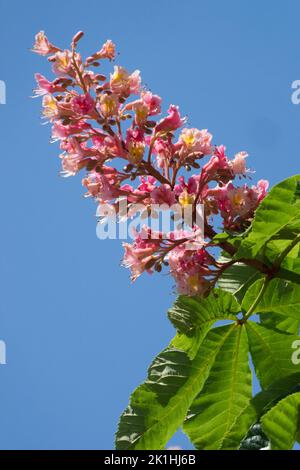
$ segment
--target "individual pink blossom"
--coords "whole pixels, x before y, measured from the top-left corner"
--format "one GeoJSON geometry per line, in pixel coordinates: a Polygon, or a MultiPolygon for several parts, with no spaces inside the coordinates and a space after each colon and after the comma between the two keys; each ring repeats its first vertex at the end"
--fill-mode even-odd
{"type": "Polygon", "coordinates": [[[65,51],[61,51],[57,52],[56,53],[53,57],[53,71],[56,75],[60,76],[64,76],[70,73],[72,69],[72,55],[70,51],[66,50],[65,51]]]}
{"type": "Polygon", "coordinates": [[[96,60],[101,59],[107,59],[112,60],[115,58],[116,52],[116,47],[112,40],[107,40],[103,45],[99,52],[98,52],[94,55],[94,59],[96,60]]]}
{"type": "Polygon", "coordinates": [[[245,159],[248,157],[248,153],[243,151],[236,154],[233,160],[230,161],[230,165],[232,169],[234,175],[241,175],[245,176],[247,172],[246,163],[245,159]]]}
{"type": "Polygon", "coordinates": [[[34,43],[32,51],[40,55],[44,56],[58,52],[60,49],[50,43],[44,32],[45,31],[40,31],[40,32],[36,34],[35,39],[35,43],[34,43]]]}
{"type": "Polygon", "coordinates": [[[138,126],[140,126],[146,123],[147,120],[149,115],[149,109],[148,107],[143,101],[139,100],[137,101],[136,101],[132,108],[134,110],[135,114],[135,124],[138,126]]]}
{"type": "Polygon", "coordinates": [[[221,181],[225,183],[229,181],[235,177],[232,170],[228,159],[225,153],[226,149],[222,144],[221,146],[216,147],[212,156],[208,162],[203,166],[202,171],[203,179],[206,181],[221,181]]]}
{"type": "Polygon", "coordinates": [[[81,167],[80,165],[81,159],[77,154],[68,154],[66,153],[61,155],[62,167],[61,175],[65,177],[73,176],[80,171],[81,167]]]}
{"type": "Polygon", "coordinates": [[[57,101],[53,95],[47,94],[43,96],[43,104],[42,102],[43,109],[43,113],[44,117],[51,119],[55,118],[55,117],[59,116],[59,112],[58,108],[57,101]]]}
{"type": "Polygon", "coordinates": [[[156,162],[158,167],[160,168],[164,168],[166,162],[168,162],[169,163],[175,152],[174,146],[172,143],[170,135],[166,140],[164,140],[160,138],[156,138],[153,145],[153,152],[156,156],[156,162]]]}
{"type": "Polygon", "coordinates": [[[95,103],[93,99],[89,93],[85,93],[87,94],[75,96],[72,100],[71,103],[72,110],[77,114],[82,116],[86,116],[90,114],[91,114],[95,107],[95,103]]]}
{"type": "Polygon", "coordinates": [[[204,277],[210,275],[211,273],[209,266],[211,258],[204,248],[196,251],[192,250],[186,250],[185,245],[181,245],[175,248],[169,253],[168,258],[170,268],[170,272],[176,281],[177,291],[181,294],[193,296],[203,296],[209,288],[209,281],[204,277]]]}
{"type": "Polygon", "coordinates": [[[118,95],[124,96],[128,97],[131,93],[138,94],[139,92],[141,81],[140,72],[137,70],[130,75],[126,70],[126,69],[120,66],[114,66],[114,73],[110,77],[110,87],[112,91],[118,95]]]}
{"type": "Polygon", "coordinates": [[[99,108],[102,115],[106,118],[112,117],[117,115],[118,113],[119,107],[119,103],[118,96],[115,94],[106,94],[106,93],[101,95],[100,100],[99,108]]]}
{"type": "Polygon", "coordinates": [[[139,184],[138,189],[140,191],[151,193],[155,188],[156,182],[157,182],[155,178],[151,176],[147,176],[149,177],[140,177],[140,179],[141,183],[139,184]]]}
{"type": "Polygon", "coordinates": [[[101,174],[95,171],[91,171],[88,176],[82,180],[83,186],[87,188],[88,192],[86,196],[96,197],[99,201],[103,202],[107,202],[119,197],[122,192],[118,185],[118,173],[116,169],[108,167],[103,167],[101,174]]]}
{"type": "Polygon", "coordinates": [[[53,123],[52,132],[52,140],[54,141],[56,140],[65,139],[70,136],[82,133],[84,130],[88,130],[90,127],[87,123],[83,121],[79,121],[74,124],[64,125],[63,125],[61,121],[56,121],[53,123]]]}
{"type": "Polygon", "coordinates": [[[142,91],[141,96],[141,101],[147,106],[148,110],[148,115],[151,116],[155,115],[160,114],[161,110],[161,106],[162,98],[157,95],[152,94],[150,91],[142,91]]]}
{"type": "Polygon", "coordinates": [[[182,130],[179,141],[183,144],[184,150],[188,153],[198,153],[204,155],[209,155],[212,151],[212,147],[211,143],[212,139],[212,135],[206,129],[200,130],[193,128],[186,128],[182,130]]]}
{"type": "Polygon", "coordinates": [[[154,260],[154,256],[160,243],[160,238],[156,233],[154,239],[151,238],[151,231],[147,227],[143,227],[140,233],[135,233],[135,239],[133,244],[123,243],[123,246],[125,250],[124,256],[122,264],[131,270],[131,278],[133,282],[146,270],[151,271],[151,261],[154,260]],[[149,266],[147,269],[147,265],[149,266]]]}
{"type": "Polygon", "coordinates": [[[36,72],[35,77],[38,86],[34,91],[35,95],[38,96],[42,96],[46,94],[52,94],[58,92],[64,92],[65,90],[66,89],[55,80],[52,82],[48,81],[44,76],[36,72]]]}
{"type": "Polygon", "coordinates": [[[151,203],[161,205],[165,204],[169,206],[171,206],[176,203],[176,198],[175,194],[169,186],[165,184],[155,188],[151,193],[151,203]]]}
{"type": "Polygon", "coordinates": [[[266,197],[269,186],[269,181],[265,180],[259,180],[256,186],[253,186],[252,189],[256,192],[257,196],[258,203],[259,203],[266,197]]]}
{"type": "Polygon", "coordinates": [[[139,164],[142,160],[144,155],[145,149],[144,133],[138,128],[128,128],[126,136],[126,144],[128,151],[128,159],[131,163],[135,165],[139,164]]]}
{"type": "Polygon", "coordinates": [[[171,105],[168,110],[168,116],[159,121],[155,128],[156,132],[169,132],[174,131],[179,128],[185,123],[186,119],[187,118],[181,118],[179,111],[179,107],[174,105],[171,105]]]}

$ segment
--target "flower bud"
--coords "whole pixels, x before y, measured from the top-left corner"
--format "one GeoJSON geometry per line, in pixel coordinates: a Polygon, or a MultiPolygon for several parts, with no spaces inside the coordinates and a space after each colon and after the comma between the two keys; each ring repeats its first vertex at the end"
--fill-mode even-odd
{"type": "Polygon", "coordinates": [[[72,44],[75,45],[79,42],[80,39],[84,36],[84,32],[82,31],[80,31],[76,33],[72,40],[72,44]]]}

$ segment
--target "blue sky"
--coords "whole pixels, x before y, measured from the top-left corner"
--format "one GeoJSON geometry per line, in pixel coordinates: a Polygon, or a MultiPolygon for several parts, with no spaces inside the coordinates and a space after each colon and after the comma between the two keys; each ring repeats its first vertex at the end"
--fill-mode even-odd
{"type": "MultiPolygon", "coordinates": [[[[130,393],[144,379],[146,369],[153,357],[171,340],[173,329],[165,315],[173,300],[172,281],[168,276],[145,276],[130,286],[128,271],[119,267],[122,251],[119,241],[101,241],[96,238],[95,204],[84,199],[79,177],[65,180],[59,177],[58,147],[49,143],[50,127],[40,125],[40,101],[30,99],[34,85],[33,74],[37,71],[47,74],[48,66],[45,60],[29,52],[35,32],[44,29],[52,41],[65,48],[78,29],[87,32],[82,44],[82,53],[94,52],[108,37],[116,41],[120,55],[119,61],[130,70],[141,69],[144,84],[163,97],[165,106],[171,103],[178,104],[193,126],[211,130],[216,144],[225,143],[230,154],[245,149],[249,154],[248,166],[256,169],[255,179],[268,178],[272,184],[299,171],[300,107],[291,103],[291,83],[300,77],[300,57],[299,2],[243,1],[132,1],[33,1],[0,0],[1,16],[0,42],[1,52],[0,78],[7,85],[7,105],[0,105],[2,175],[1,194],[1,264],[0,338],[7,343],[7,366],[0,366],[0,447],[4,449],[111,449],[118,416],[127,404],[130,393]]],[[[171,443],[187,446],[185,438],[178,434],[171,443]]]]}

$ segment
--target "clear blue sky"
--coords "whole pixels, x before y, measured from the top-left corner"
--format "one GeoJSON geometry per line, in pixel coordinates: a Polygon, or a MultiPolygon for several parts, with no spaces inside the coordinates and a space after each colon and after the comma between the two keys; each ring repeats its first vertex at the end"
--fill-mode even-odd
{"type": "MultiPolygon", "coordinates": [[[[296,1],[205,1],[200,0],[174,1],[120,1],[32,1],[0,0],[1,16],[0,42],[1,52],[0,78],[7,84],[7,105],[0,105],[2,178],[1,185],[1,263],[0,338],[7,343],[7,366],[0,366],[0,447],[6,449],[112,448],[114,433],[119,415],[126,405],[131,391],[144,379],[146,368],[154,357],[170,340],[173,330],[166,317],[166,311],[173,301],[172,280],[167,276],[146,276],[130,287],[128,272],[119,267],[122,249],[118,241],[100,241],[96,238],[95,205],[83,199],[80,178],[64,180],[59,177],[58,147],[49,143],[50,127],[40,125],[40,100],[31,100],[34,72],[49,70],[45,60],[29,52],[35,33],[44,28],[51,40],[61,46],[67,46],[72,35],[81,29],[87,33],[81,47],[84,53],[94,52],[108,37],[115,41],[121,54],[119,61],[129,69],[140,68],[145,85],[164,98],[164,104],[177,103],[194,127],[207,128],[213,133],[215,143],[225,143],[230,153],[242,150],[249,151],[249,165],[256,170],[255,178],[269,178],[272,184],[292,174],[299,173],[300,107],[291,103],[291,82],[300,78],[299,29],[300,4],[296,1]]],[[[178,434],[171,442],[185,446],[185,438],[178,434]]]]}

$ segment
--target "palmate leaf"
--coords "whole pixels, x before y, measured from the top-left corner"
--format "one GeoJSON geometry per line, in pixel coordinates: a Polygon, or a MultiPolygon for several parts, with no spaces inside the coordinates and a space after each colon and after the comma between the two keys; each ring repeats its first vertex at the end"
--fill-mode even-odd
{"type": "MultiPolygon", "coordinates": [[[[220,277],[218,281],[218,287],[232,294],[241,302],[248,288],[257,280],[263,275],[257,271],[253,268],[243,263],[238,262],[226,269],[220,277]]],[[[224,257],[220,257],[218,261],[220,263],[224,263],[229,261],[231,259],[224,257]]]]}
{"type": "Polygon", "coordinates": [[[266,243],[283,230],[290,233],[297,231],[299,234],[300,226],[300,199],[298,196],[299,188],[300,174],[287,179],[273,187],[271,191],[258,207],[255,214],[251,229],[247,236],[243,239],[236,255],[236,259],[245,258],[255,258],[266,243]]]}
{"type": "MultiPolygon", "coordinates": [[[[269,328],[293,334],[299,334],[300,318],[300,285],[279,279],[273,279],[268,285],[262,298],[256,307],[255,311],[260,314],[260,318],[261,324],[269,328]]],[[[257,280],[249,289],[242,302],[242,308],[246,311],[248,310],[256,298],[262,286],[263,280],[257,280]]]]}
{"type": "Polygon", "coordinates": [[[187,418],[184,424],[183,429],[197,449],[205,450],[214,449],[225,449],[238,447],[248,428],[247,423],[244,429],[240,422],[238,431],[235,436],[235,441],[228,446],[227,435],[235,426],[237,418],[242,415],[249,405],[252,396],[251,375],[248,358],[248,347],[247,336],[243,325],[236,324],[220,349],[203,389],[193,402],[187,418]]]}
{"type": "Polygon", "coordinates": [[[298,335],[299,333],[300,321],[294,318],[288,317],[283,316],[283,315],[273,312],[271,313],[267,313],[260,315],[260,323],[268,328],[282,332],[298,335]]]}
{"type": "MultiPolygon", "coordinates": [[[[300,320],[300,285],[279,279],[273,279],[268,284],[263,296],[255,308],[255,312],[262,314],[275,312],[284,316],[291,317],[297,320],[300,320]]],[[[247,311],[257,297],[263,284],[263,280],[258,280],[250,287],[242,302],[242,306],[243,310],[247,311]]]]}
{"type": "Polygon", "coordinates": [[[192,402],[202,389],[217,355],[225,342],[235,329],[235,323],[212,329],[205,338],[194,359],[190,360],[186,353],[171,347],[159,354],[150,367],[147,380],[132,393],[129,406],[121,416],[116,437],[116,448],[120,450],[131,449],[157,450],[164,449],[168,441],[181,425],[192,402]]]}
{"type": "MultiPolygon", "coordinates": [[[[276,259],[286,248],[290,246],[291,243],[297,235],[297,233],[293,233],[290,239],[286,239],[272,240],[266,245],[265,255],[269,261],[273,263],[276,259]]],[[[289,251],[287,256],[282,260],[281,266],[289,270],[293,271],[296,266],[297,268],[297,261],[299,257],[299,251],[300,243],[298,243],[289,251]]],[[[279,236],[285,237],[284,233],[280,232],[279,236]]]]}
{"type": "Polygon", "coordinates": [[[172,346],[186,351],[191,359],[194,358],[203,339],[213,324],[217,321],[222,319],[227,320],[236,320],[236,316],[241,310],[240,306],[234,296],[227,292],[225,292],[220,289],[214,289],[208,297],[199,299],[185,296],[179,296],[172,307],[168,312],[168,316],[173,325],[177,328],[178,333],[172,342],[172,346]]]}
{"type": "Polygon", "coordinates": [[[270,440],[272,450],[287,450],[292,449],[297,438],[298,433],[300,429],[299,423],[300,415],[300,392],[289,395],[283,399],[267,413],[263,416],[261,421],[263,430],[270,440]]]}
{"type": "Polygon", "coordinates": [[[257,423],[259,423],[261,417],[281,400],[290,394],[300,390],[300,372],[290,375],[278,380],[270,385],[267,389],[263,390],[253,397],[250,404],[237,419],[235,424],[225,438],[223,447],[227,449],[255,449],[257,445],[258,448],[265,447],[266,443],[262,441],[261,437],[255,432],[257,423]],[[242,437],[240,446],[237,444],[239,437],[242,437]],[[244,434],[243,436],[241,430],[242,430],[244,434]]]}
{"type": "Polygon", "coordinates": [[[281,333],[263,326],[254,322],[248,321],[246,325],[250,349],[257,377],[259,378],[262,388],[267,388],[275,381],[286,376],[300,372],[300,364],[294,364],[292,360],[292,356],[294,352],[293,345],[294,341],[300,339],[300,336],[281,333]]]}

